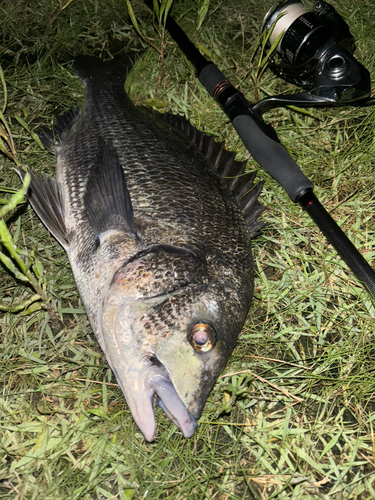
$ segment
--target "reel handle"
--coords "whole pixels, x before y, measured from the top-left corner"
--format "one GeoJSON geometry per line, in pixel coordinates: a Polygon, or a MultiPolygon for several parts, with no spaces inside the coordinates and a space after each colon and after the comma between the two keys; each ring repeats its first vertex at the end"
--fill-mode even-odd
{"type": "MultiPolygon", "coordinates": [[[[370,75],[367,69],[361,64],[347,51],[336,45],[326,50],[324,60],[317,62],[314,73],[313,87],[303,92],[292,94],[286,94],[267,97],[263,99],[254,105],[253,110],[261,116],[265,112],[273,108],[282,107],[293,105],[303,108],[310,107],[320,107],[355,106],[372,105],[374,101],[370,98],[371,92],[371,86],[370,75]]],[[[290,81],[294,81],[281,71],[278,76],[290,81]]],[[[293,69],[297,71],[298,67],[293,69]]],[[[280,68],[284,67],[280,64],[280,68]]]]}

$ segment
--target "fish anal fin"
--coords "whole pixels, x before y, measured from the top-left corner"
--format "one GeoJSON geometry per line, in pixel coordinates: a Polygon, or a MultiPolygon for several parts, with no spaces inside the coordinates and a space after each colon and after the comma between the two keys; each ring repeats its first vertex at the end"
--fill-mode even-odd
{"type": "MultiPolygon", "coordinates": [[[[67,250],[69,243],[66,230],[64,216],[64,210],[62,192],[60,185],[53,179],[47,176],[41,177],[35,174],[31,174],[31,181],[28,189],[27,196],[34,210],[44,225],[52,234],[65,250],[67,250]]],[[[18,173],[21,179],[24,180],[25,172],[19,169],[18,173]]]]}
{"type": "Polygon", "coordinates": [[[71,107],[68,112],[63,115],[56,117],[55,124],[51,130],[44,127],[42,131],[39,135],[39,137],[43,145],[47,150],[53,154],[56,154],[56,148],[63,140],[65,135],[70,129],[79,116],[80,112],[78,108],[71,107]]]}
{"type": "Polygon", "coordinates": [[[133,237],[137,236],[131,200],[129,192],[126,183],[125,175],[120,163],[116,150],[100,138],[98,144],[98,153],[95,162],[91,167],[86,186],[86,190],[84,196],[84,204],[86,215],[93,230],[101,242],[101,236],[110,231],[122,231],[127,233],[133,237]]]}

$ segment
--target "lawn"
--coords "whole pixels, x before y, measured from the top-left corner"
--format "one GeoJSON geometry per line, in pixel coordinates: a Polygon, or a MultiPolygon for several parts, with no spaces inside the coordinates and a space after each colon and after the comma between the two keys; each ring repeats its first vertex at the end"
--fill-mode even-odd
{"type": "MultiPolygon", "coordinates": [[[[3,0],[0,5],[1,46],[0,125],[0,214],[3,219],[0,231],[6,239],[6,224],[12,239],[0,247],[4,259],[0,269],[0,391],[0,499],[54,500],[129,499],[253,499],[338,500],[375,498],[375,308],[372,300],[310,218],[251,158],[223,112],[197,81],[194,70],[158,20],[139,0],[3,0]],[[54,176],[55,158],[41,147],[37,133],[53,124],[54,117],[83,102],[84,88],[70,67],[75,55],[85,53],[108,58],[133,49],[143,50],[125,85],[135,104],[186,116],[195,126],[222,141],[266,181],[260,200],[269,209],[261,216],[267,227],[254,242],[255,295],[248,317],[232,357],[207,402],[194,438],[186,440],[160,409],[157,413],[158,429],[156,441],[148,444],[134,423],[123,396],[91,330],[81,302],[64,251],[42,225],[25,199],[15,169],[17,163],[54,176]],[[10,207],[9,200],[18,192],[18,197],[10,207]]],[[[314,183],[316,195],[371,265],[375,268],[375,124],[373,108],[342,107],[299,110],[283,108],[267,112],[264,120],[274,126],[282,142],[305,173],[314,183]]],[[[252,102],[276,93],[293,93],[300,90],[276,77],[260,60],[259,39],[261,22],[272,2],[249,0],[174,0],[172,13],[194,42],[252,102]]],[[[356,56],[375,78],[375,17],[371,0],[344,0],[333,4],[348,23],[356,41],[356,56]]]]}

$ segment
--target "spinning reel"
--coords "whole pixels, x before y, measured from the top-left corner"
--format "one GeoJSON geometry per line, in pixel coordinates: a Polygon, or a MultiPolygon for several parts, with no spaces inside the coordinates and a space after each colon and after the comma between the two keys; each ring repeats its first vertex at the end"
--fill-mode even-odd
{"type": "Polygon", "coordinates": [[[335,106],[345,105],[366,106],[375,104],[375,99],[370,99],[371,91],[370,73],[353,55],[356,46],[353,37],[346,22],[329,3],[321,0],[315,0],[311,11],[307,9],[300,0],[279,0],[271,8],[265,16],[262,26],[262,32],[268,36],[268,48],[277,45],[269,61],[270,66],[277,75],[289,82],[304,88],[305,92],[294,94],[267,97],[254,106],[253,110],[261,115],[269,109],[282,106],[291,105],[302,107],[335,106]]]}

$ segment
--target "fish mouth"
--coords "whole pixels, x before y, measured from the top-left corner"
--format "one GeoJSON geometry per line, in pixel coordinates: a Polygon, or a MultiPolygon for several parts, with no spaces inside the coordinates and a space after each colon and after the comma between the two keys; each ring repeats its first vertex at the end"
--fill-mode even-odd
{"type": "Polygon", "coordinates": [[[166,368],[155,358],[148,358],[144,360],[144,365],[138,372],[137,380],[133,379],[134,383],[134,387],[125,387],[122,383],[122,377],[119,377],[115,370],[115,374],[118,382],[124,394],[135,421],[147,441],[151,442],[155,439],[156,429],[155,406],[159,405],[176,426],[179,427],[184,437],[189,438],[193,436],[197,426],[197,420],[188,410],[176,391],[166,368]]]}
{"type": "Polygon", "coordinates": [[[147,411],[136,420],[137,424],[147,440],[151,441],[155,438],[156,426],[156,421],[154,411],[156,405],[159,405],[176,426],[179,427],[184,437],[188,438],[192,437],[197,427],[197,420],[188,410],[177,393],[166,369],[156,358],[151,358],[150,364],[140,376],[144,378],[145,390],[145,398],[147,398],[147,411]]]}

